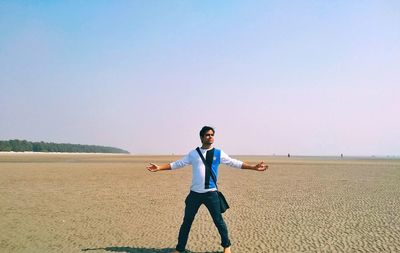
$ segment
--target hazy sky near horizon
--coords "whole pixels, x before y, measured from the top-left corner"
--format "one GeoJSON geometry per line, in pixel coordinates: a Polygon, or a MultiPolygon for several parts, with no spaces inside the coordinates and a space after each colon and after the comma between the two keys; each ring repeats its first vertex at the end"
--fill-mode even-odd
{"type": "Polygon", "coordinates": [[[17,139],[69,143],[92,144],[123,148],[134,154],[183,154],[200,144],[198,133],[203,124],[216,127],[216,145],[229,154],[250,154],[339,155],[400,155],[400,1],[394,1],[192,1],[172,0],[168,1],[0,1],[0,139],[17,139]]]}

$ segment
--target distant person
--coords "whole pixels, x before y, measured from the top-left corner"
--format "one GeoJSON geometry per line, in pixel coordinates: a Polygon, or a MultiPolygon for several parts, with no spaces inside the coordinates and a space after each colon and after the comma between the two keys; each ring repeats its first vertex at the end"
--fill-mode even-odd
{"type": "Polygon", "coordinates": [[[289,159],[291,156],[289,152],[287,156],[288,156],[289,159]]]}
{"type": "Polygon", "coordinates": [[[195,149],[191,151],[182,159],[169,164],[159,165],[152,163],[146,168],[153,173],[162,170],[172,170],[181,168],[187,165],[192,165],[192,182],[190,192],[185,201],[186,207],[183,222],[180,228],[176,249],[173,253],[184,252],[187,242],[192,223],[198,210],[203,203],[206,206],[221,237],[221,245],[224,249],[223,253],[231,253],[230,247],[231,243],[228,234],[228,230],[221,213],[216,185],[211,174],[214,173],[214,178],[218,179],[218,165],[221,163],[235,168],[248,169],[258,171],[264,171],[269,167],[263,162],[253,165],[248,164],[230,157],[221,150],[213,148],[215,130],[211,127],[205,125],[200,132],[200,138],[203,145],[198,149],[204,157],[207,162],[212,162],[211,171],[207,170],[205,165],[197,150],[195,149]]]}

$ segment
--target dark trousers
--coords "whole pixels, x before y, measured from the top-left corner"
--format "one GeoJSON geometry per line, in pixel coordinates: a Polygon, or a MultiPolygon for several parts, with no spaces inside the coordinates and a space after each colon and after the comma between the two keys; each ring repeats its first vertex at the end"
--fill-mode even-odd
{"type": "Polygon", "coordinates": [[[231,245],[228,235],[227,227],[223,219],[220,209],[219,200],[218,195],[216,191],[204,193],[198,193],[191,191],[187,197],[185,201],[186,206],[185,209],[184,219],[179,232],[178,243],[176,247],[177,251],[181,252],[185,251],[186,243],[187,245],[188,238],[192,223],[199,208],[203,204],[207,207],[218,230],[221,237],[221,246],[225,248],[231,245]]]}

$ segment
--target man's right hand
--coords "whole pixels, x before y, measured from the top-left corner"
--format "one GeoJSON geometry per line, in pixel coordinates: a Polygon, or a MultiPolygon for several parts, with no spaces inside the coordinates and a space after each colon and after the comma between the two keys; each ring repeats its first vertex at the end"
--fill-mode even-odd
{"type": "Polygon", "coordinates": [[[147,169],[152,172],[156,172],[160,170],[160,167],[157,165],[152,163],[151,162],[149,166],[147,166],[147,169]]]}

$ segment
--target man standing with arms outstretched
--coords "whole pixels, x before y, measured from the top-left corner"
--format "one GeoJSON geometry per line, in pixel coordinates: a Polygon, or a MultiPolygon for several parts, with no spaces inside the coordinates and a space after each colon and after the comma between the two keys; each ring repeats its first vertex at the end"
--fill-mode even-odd
{"type": "Polygon", "coordinates": [[[264,171],[269,167],[263,162],[253,165],[248,164],[230,157],[221,150],[213,148],[215,130],[211,127],[205,125],[200,132],[200,137],[202,144],[201,148],[190,151],[184,158],[169,164],[157,165],[152,163],[146,168],[153,173],[161,170],[172,170],[181,168],[187,165],[192,165],[192,181],[191,190],[185,201],[186,204],[184,218],[179,233],[178,242],[175,253],[184,252],[187,242],[191,226],[199,207],[203,204],[207,207],[218,230],[221,237],[221,245],[224,249],[224,253],[231,253],[230,249],[231,243],[229,239],[227,227],[223,219],[220,208],[219,199],[217,191],[217,182],[212,178],[218,179],[218,165],[221,163],[235,168],[248,169],[258,171],[264,171]],[[211,170],[207,170],[205,165],[199,153],[199,150],[207,162],[212,163],[211,170]],[[213,172],[214,176],[211,175],[213,172]]]}

